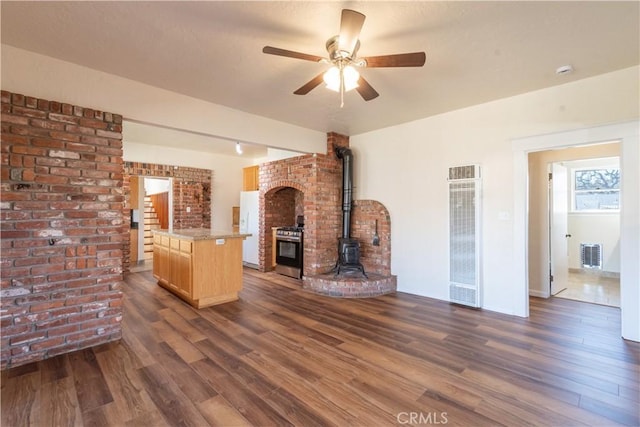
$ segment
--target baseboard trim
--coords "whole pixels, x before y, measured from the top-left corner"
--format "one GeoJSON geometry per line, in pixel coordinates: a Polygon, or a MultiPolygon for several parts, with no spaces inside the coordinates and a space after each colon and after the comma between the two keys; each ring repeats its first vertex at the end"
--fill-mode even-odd
{"type": "Polygon", "coordinates": [[[543,298],[549,298],[550,296],[550,292],[548,291],[544,292],[546,291],[531,290],[530,288],[529,292],[529,296],[531,296],[543,298]]]}
{"type": "Polygon", "coordinates": [[[251,263],[243,261],[243,266],[249,268],[257,270],[259,270],[260,266],[256,264],[251,263]]]}

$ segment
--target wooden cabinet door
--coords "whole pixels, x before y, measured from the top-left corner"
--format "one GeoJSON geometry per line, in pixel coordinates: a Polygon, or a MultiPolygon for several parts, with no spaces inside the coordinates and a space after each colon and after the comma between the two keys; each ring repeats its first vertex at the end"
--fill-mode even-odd
{"type": "Polygon", "coordinates": [[[160,274],[160,270],[161,258],[160,253],[161,247],[157,244],[154,241],[153,252],[153,276],[157,279],[161,278],[160,274]]]}
{"type": "Polygon", "coordinates": [[[169,255],[169,265],[170,263],[169,270],[169,285],[175,290],[177,290],[177,283],[179,279],[178,275],[179,259],[179,251],[174,250],[170,250],[169,255]]]}
{"type": "Polygon", "coordinates": [[[259,190],[259,166],[254,166],[243,168],[243,191],[255,191],[259,190]]]}
{"type": "Polygon", "coordinates": [[[189,298],[192,298],[192,273],[191,250],[191,242],[183,241],[172,238],[170,246],[169,259],[170,270],[169,273],[170,278],[169,283],[170,287],[179,293],[189,298]]]}
{"type": "Polygon", "coordinates": [[[139,230],[137,229],[131,229],[129,235],[130,233],[130,263],[135,266],[137,264],[138,260],[138,234],[139,230]]]}
{"type": "Polygon", "coordinates": [[[170,238],[169,253],[169,273],[168,280],[169,284],[172,289],[177,290],[178,288],[179,277],[180,253],[179,248],[180,240],[175,238],[170,238]]]}
{"type": "Polygon", "coordinates": [[[192,259],[191,254],[180,252],[178,262],[178,267],[177,280],[176,284],[178,291],[192,299],[197,298],[193,295],[192,282],[192,259]]]}
{"type": "Polygon", "coordinates": [[[167,283],[169,278],[170,260],[169,248],[160,244],[154,244],[153,263],[153,267],[154,277],[160,281],[167,283]]]}

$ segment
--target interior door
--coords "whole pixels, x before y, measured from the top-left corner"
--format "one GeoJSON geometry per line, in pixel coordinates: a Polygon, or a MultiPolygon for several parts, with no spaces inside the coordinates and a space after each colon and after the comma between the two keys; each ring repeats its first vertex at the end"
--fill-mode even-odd
{"type": "Polygon", "coordinates": [[[568,239],[570,236],[568,232],[568,205],[569,201],[568,176],[567,168],[558,162],[551,165],[551,176],[549,188],[550,213],[549,218],[550,268],[550,294],[554,295],[567,288],[569,259],[568,250],[568,239]]]}

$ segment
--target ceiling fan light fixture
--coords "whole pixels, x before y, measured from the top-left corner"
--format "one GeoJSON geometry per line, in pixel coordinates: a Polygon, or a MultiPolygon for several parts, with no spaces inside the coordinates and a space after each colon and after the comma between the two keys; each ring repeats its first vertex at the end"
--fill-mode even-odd
{"type": "Polygon", "coordinates": [[[357,70],[349,65],[341,69],[336,66],[331,67],[324,75],[323,78],[327,88],[336,92],[340,92],[341,77],[344,83],[344,90],[349,91],[356,88],[358,85],[358,81],[360,76],[357,70]]]}
{"type": "Polygon", "coordinates": [[[426,58],[425,52],[416,52],[374,56],[358,58],[360,43],[359,37],[366,17],[362,13],[349,9],[342,9],[339,34],[327,39],[325,46],[328,53],[328,58],[324,58],[314,55],[268,46],[263,47],[263,53],[267,54],[299,59],[324,64],[331,64],[330,69],[317,75],[292,93],[296,95],[305,95],[318,86],[324,81],[327,88],[340,93],[341,107],[344,106],[344,93],[356,88],[360,96],[366,101],[370,101],[380,96],[364,78],[360,76],[354,67],[382,68],[403,67],[420,67],[424,66],[426,58]]]}
{"type": "Polygon", "coordinates": [[[343,74],[345,89],[347,91],[354,89],[358,86],[358,82],[360,75],[358,71],[354,67],[349,65],[343,69],[343,74]]]}
{"type": "Polygon", "coordinates": [[[340,71],[337,66],[333,66],[324,73],[323,79],[328,89],[338,92],[340,87],[340,71]]]}

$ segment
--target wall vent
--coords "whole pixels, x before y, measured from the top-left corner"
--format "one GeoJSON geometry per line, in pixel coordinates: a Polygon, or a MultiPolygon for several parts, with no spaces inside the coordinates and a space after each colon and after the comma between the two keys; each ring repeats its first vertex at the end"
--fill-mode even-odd
{"type": "Polygon", "coordinates": [[[583,268],[602,269],[602,244],[591,244],[581,243],[580,246],[581,260],[581,264],[583,268]]]}
{"type": "Polygon", "coordinates": [[[449,297],[451,302],[476,307],[481,307],[480,252],[480,237],[481,225],[480,221],[481,203],[481,190],[480,169],[478,165],[450,167],[449,174],[449,297]]]}
{"type": "Polygon", "coordinates": [[[453,167],[449,168],[449,181],[453,180],[468,179],[480,179],[480,169],[478,165],[468,165],[464,166],[453,167]]]}

